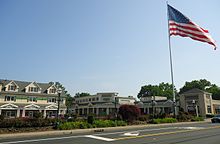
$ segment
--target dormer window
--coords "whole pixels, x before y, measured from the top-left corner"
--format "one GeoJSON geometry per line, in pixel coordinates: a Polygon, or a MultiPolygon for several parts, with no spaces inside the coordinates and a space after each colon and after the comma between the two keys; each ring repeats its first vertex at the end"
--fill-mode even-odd
{"type": "Polygon", "coordinates": [[[56,89],[50,89],[49,92],[51,94],[55,94],[56,93],[56,89]]]}
{"type": "Polygon", "coordinates": [[[39,88],[37,87],[29,87],[29,92],[38,92],[39,90],[39,88]]]}
{"type": "Polygon", "coordinates": [[[18,92],[19,87],[14,81],[10,81],[7,85],[5,85],[4,89],[5,91],[9,91],[18,92]]]}
{"type": "Polygon", "coordinates": [[[14,85],[9,85],[8,87],[8,91],[15,91],[16,90],[16,86],[14,85]]]}

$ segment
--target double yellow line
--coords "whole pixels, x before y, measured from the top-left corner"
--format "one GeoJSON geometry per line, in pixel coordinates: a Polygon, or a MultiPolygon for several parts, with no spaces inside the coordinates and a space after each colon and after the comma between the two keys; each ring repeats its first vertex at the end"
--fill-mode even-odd
{"type": "Polygon", "coordinates": [[[124,137],[122,137],[114,139],[115,140],[122,140],[133,139],[138,138],[149,137],[156,136],[167,135],[172,134],[183,133],[195,131],[202,130],[207,130],[211,129],[220,128],[220,126],[213,126],[215,127],[210,127],[202,129],[197,129],[185,130],[181,130],[169,132],[164,132],[158,133],[148,134],[136,136],[124,137]]]}

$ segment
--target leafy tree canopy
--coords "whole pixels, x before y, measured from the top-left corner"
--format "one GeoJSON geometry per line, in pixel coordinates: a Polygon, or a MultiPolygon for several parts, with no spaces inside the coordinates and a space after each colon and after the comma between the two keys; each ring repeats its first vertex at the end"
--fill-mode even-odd
{"type": "MultiPolygon", "coordinates": [[[[55,82],[55,86],[58,88],[61,88],[63,92],[63,94],[61,94],[67,96],[66,101],[67,110],[68,109],[69,109],[73,107],[73,102],[74,98],[70,95],[64,86],[59,82],[55,82]]],[[[50,84],[53,84],[53,82],[50,82],[50,84]]]]}
{"type": "MultiPolygon", "coordinates": [[[[173,96],[172,84],[161,82],[163,83],[161,83],[158,85],[153,85],[149,84],[149,85],[142,86],[140,91],[137,96],[139,98],[141,98],[143,96],[165,96],[169,99],[171,99],[173,96]]],[[[175,88],[175,93],[177,93],[176,89],[175,88]]]]}
{"type": "Polygon", "coordinates": [[[194,80],[190,82],[186,82],[185,85],[181,88],[180,89],[180,93],[182,93],[194,88],[197,88],[201,90],[206,91],[210,93],[212,93],[212,98],[218,100],[220,100],[220,88],[215,84],[213,84],[209,81],[205,79],[201,79],[199,80],[194,80]]]}
{"type": "Polygon", "coordinates": [[[81,92],[83,93],[76,93],[75,96],[76,98],[81,97],[90,96],[90,94],[88,93],[81,92]]]}
{"type": "Polygon", "coordinates": [[[211,82],[206,80],[207,79],[201,79],[199,80],[194,80],[190,82],[185,82],[185,85],[181,88],[180,89],[180,93],[181,93],[185,92],[194,88],[197,88],[204,91],[206,90],[206,88],[211,86],[211,82]]]}

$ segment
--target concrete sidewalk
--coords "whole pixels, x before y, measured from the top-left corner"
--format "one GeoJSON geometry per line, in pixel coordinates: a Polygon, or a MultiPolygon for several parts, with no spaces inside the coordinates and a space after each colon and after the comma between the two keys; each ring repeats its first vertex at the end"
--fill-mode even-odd
{"type": "Polygon", "coordinates": [[[16,133],[4,134],[0,134],[0,139],[3,138],[8,137],[6,138],[13,137],[20,137],[37,136],[46,136],[59,135],[76,134],[84,134],[88,133],[105,132],[109,132],[115,130],[127,130],[135,128],[145,128],[161,126],[170,126],[186,124],[200,123],[204,123],[211,122],[211,119],[205,119],[204,121],[194,122],[181,122],[175,123],[157,124],[152,124],[140,125],[122,126],[116,127],[98,128],[82,129],[64,130],[60,130],[48,131],[34,132],[16,133]]]}

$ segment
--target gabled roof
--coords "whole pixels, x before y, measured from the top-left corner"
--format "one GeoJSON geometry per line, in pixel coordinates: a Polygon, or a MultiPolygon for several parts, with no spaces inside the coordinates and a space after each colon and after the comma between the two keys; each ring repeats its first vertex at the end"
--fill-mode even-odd
{"type": "Polygon", "coordinates": [[[39,89],[40,87],[40,91],[42,88],[34,81],[30,83],[28,83],[30,84],[25,87],[26,88],[27,87],[32,84],[36,85],[39,89]]]}
{"type": "Polygon", "coordinates": [[[46,90],[53,85],[55,84],[49,83],[44,83],[30,82],[23,81],[11,80],[6,80],[0,79],[0,84],[2,84],[2,88],[3,88],[8,84],[13,81],[15,83],[19,86],[18,92],[23,93],[25,92],[25,88],[32,83],[34,83],[41,88],[41,94],[46,94],[46,90]]]}
{"type": "Polygon", "coordinates": [[[193,89],[187,91],[182,93],[182,94],[186,94],[197,93],[203,93],[212,94],[205,91],[201,90],[197,88],[193,88],[193,89]]]}
{"type": "Polygon", "coordinates": [[[4,86],[6,86],[12,83],[18,87],[19,89],[19,87],[15,81],[13,80],[9,81],[8,81],[6,85],[4,86]]]}

